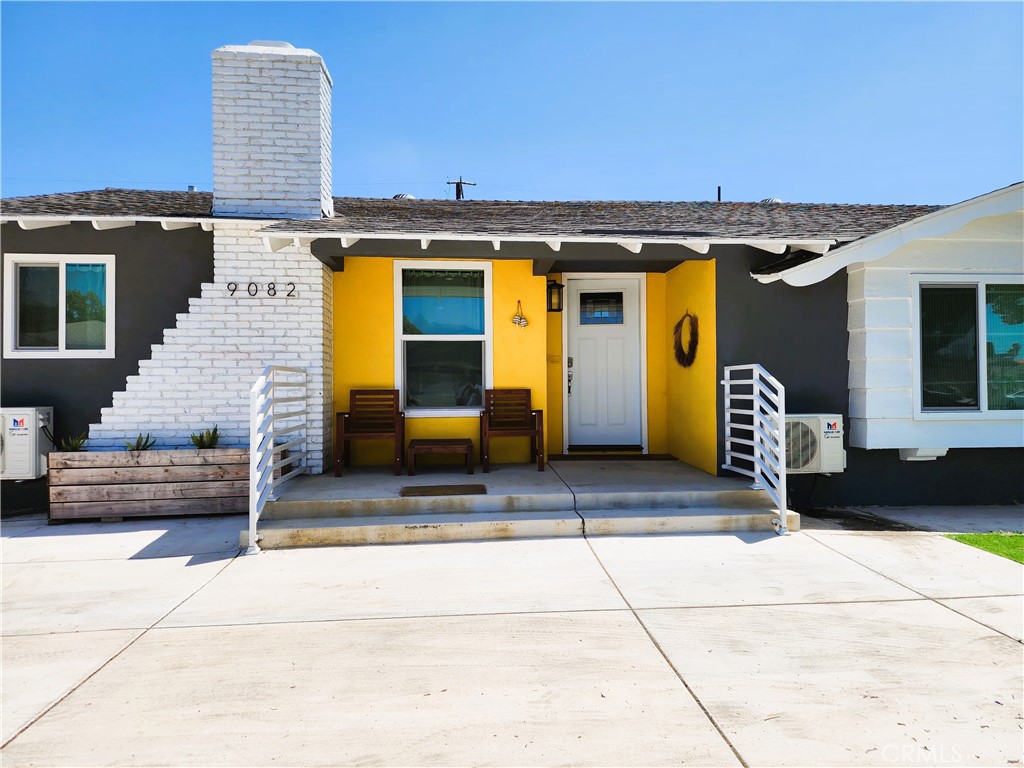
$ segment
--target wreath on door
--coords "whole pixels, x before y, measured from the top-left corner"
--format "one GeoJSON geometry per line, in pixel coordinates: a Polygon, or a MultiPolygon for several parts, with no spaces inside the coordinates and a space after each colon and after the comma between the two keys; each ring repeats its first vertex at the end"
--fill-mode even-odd
{"type": "Polygon", "coordinates": [[[674,348],[675,358],[679,365],[685,368],[690,367],[694,362],[696,356],[699,338],[698,318],[687,311],[674,327],[674,348]],[[685,350],[683,344],[683,324],[687,325],[688,331],[685,350]]]}

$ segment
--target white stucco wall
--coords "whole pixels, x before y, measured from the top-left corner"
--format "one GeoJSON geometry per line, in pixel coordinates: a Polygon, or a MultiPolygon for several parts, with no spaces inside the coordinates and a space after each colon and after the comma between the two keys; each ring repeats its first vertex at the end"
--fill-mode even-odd
{"type": "Polygon", "coordinates": [[[861,448],[913,448],[1012,447],[1024,445],[1024,413],[1007,411],[987,413],[922,413],[916,395],[918,362],[915,288],[917,280],[945,276],[957,276],[968,282],[981,276],[1020,277],[1024,271],[1024,215],[1017,213],[980,219],[942,238],[912,240],[880,260],[848,266],[849,387],[850,446],[861,448]]]}

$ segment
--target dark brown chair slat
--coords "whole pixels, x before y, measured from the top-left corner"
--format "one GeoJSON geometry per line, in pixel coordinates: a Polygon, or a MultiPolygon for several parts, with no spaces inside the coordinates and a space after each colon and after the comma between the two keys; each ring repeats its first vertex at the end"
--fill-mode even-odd
{"type": "Polygon", "coordinates": [[[481,456],[484,473],[489,472],[489,444],[492,437],[530,437],[531,461],[536,460],[538,471],[544,471],[543,411],[531,409],[531,391],[527,389],[490,389],[485,391],[484,408],[480,417],[480,436],[481,456]]]}
{"type": "Polygon", "coordinates": [[[401,475],[404,461],[405,414],[400,409],[399,390],[352,390],[350,394],[350,410],[336,413],[335,476],[343,476],[343,467],[351,464],[350,440],[394,440],[394,475],[401,475]]]}

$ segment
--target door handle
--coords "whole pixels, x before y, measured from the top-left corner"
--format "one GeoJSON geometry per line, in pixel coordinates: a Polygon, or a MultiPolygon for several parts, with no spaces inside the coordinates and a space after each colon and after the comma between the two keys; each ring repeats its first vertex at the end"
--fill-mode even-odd
{"type": "MultiPolygon", "coordinates": [[[[569,371],[567,375],[568,386],[567,389],[567,393],[571,398],[571,390],[573,378],[573,372],[569,371]]],[[[570,360],[571,362],[571,357],[570,360]]]]}

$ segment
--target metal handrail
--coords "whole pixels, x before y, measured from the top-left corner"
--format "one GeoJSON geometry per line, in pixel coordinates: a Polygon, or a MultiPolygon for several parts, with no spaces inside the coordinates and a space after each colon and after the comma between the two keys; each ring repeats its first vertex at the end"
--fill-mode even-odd
{"type": "Polygon", "coordinates": [[[272,365],[265,368],[250,389],[250,430],[249,525],[247,554],[259,553],[257,526],[266,503],[274,499],[274,489],[291,478],[308,472],[307,453],[308,418],[306,409],[277,411],[276,406],[287,403],[306,402],[307,375],[304,369],[272,365]],[[281,444],[277,438],[296,433],[301,434],[281,444]],[[276,452],[287,452],[286,456],[275,458],[276,452]]]}
{"type": "Polygon", "coordinates": [[[725,378],[721,382],[725,390],[725,450],[726,462],[722,468],[753,478],[753,488],[766,491],[778,508],[779,517],[771,520],[778,534],[787,534],[787,490],[785,444],[785,387],[759,364],[724,367],[725,378]],[[733,415],[749,418],[750,423],[735,422],[733,415]]]}

